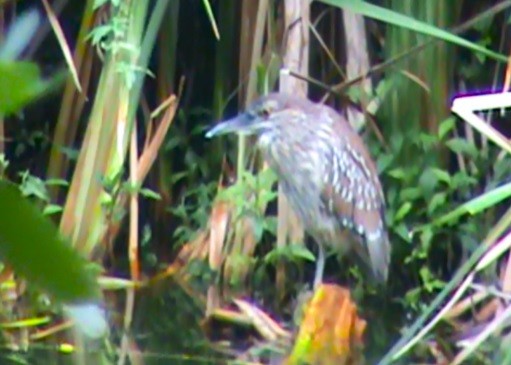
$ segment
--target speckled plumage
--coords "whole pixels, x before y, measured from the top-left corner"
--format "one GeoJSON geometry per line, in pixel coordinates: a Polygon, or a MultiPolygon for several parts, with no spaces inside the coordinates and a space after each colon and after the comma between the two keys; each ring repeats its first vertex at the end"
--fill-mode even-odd
{"type": "Polygon", "coordinates": [[[238,128],[229,130],[258,135],[258,146],[272,169],[276,172],[285,194],[307,232],[311,235],[320,246],[319,268],[316,274],[315,285],[321,281],[324,261],[323,244],[345,250],[349,249],[341,238],[343,231],[347,229],[353,233],[357,242],[352,248],[371,266],[376,278],[382,281],[387,280],[390,257],[390,246],[383,219],[384,199],[376,168],[361,138],[351,127],[345,118],[328,106],[312,102],[304,98],[278,93],[272,93],[255,101],[248,109],[241,123],[237,117],[238,128]]]}

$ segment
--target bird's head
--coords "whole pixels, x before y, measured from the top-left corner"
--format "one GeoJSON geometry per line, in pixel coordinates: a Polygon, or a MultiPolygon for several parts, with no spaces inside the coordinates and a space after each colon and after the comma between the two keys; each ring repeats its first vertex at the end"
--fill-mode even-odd
{"type": "Polygon", "coordinates": [[[292,115],[296,113],[300,102],[308,103],[307,99],[301,99],[288,95],[277,93],[271,93],[256,100],[248,107],[246,111],[231,119],[219,123],[206,133],[206,137],[210,138],[216,136],[231,133],[235,133],[247,135],[261,135],[267,132],[270,132],[283,123],[288,122],[292,119],[292,115]]]}

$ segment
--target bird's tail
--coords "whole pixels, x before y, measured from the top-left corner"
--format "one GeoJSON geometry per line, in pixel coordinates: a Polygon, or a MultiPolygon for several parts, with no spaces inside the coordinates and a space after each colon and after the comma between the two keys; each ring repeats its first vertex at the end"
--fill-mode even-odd
{"type": "Polygon", "coordinates": [[[376,279],[381,282],[386,282],[388,278],[388,274],[390,262],[390,244],[387,231],[382,227],[376,231],[366,235],[366,243],[372,271],[376,279]]]}

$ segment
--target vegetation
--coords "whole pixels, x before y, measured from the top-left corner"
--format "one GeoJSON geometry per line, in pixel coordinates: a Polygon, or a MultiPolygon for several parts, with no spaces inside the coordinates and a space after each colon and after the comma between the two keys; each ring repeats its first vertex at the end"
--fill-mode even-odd
{"type": "Polygon", "coordinates": [[[0,0],[0,165],[0,291],[1,362],[24,363],[179,364],[279,362],[296,365],[299,361],[354,364],[366,363],[499,364],[509,363],[509,293],[511,289],[509,177],[511,173],[507,94],[496,95],[509,88],[508,46],[509,1],[391,1],[316,0],[311,3],[285,0],[130,1],[126,0],[48,1],[0,0]],[[276,177],[257,153],[252,140],[243,137],[206,140],[205,131],[219,119],[234,115],[258,95],[277,89],[302,93],[345,112],[351,124],[361,132],[377,162],[387,201],[386,217],[393,249],[389,284],[382,288],[369,281],[349,257],[329,256],[326,267],[327,284],[311,296],[308,290],[313,277],[315,250],[279,191],[276,177]],[[477,109],[476,101],[453,100],[462,94],[495,93],[493,105],[477,109]],[[109,332],[103,331],[104,319],[97,303],[106,308],[109,332]]]}

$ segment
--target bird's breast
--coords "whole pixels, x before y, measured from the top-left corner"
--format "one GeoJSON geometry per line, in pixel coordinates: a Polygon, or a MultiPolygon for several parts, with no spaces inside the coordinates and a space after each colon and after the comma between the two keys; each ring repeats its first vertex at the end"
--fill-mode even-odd
{"type": "Polygon", "coordinates": [[[306,230],[311,231],[331,231],[335,226],[335,221],[322,216],[320,195],[324,184],[324,176],[328,163],[325,159],[320,147],[314,144],[315,142],[304,137],[284,140],[277,135],[271,136],[261,136],[258,141],[258,146],[262,150],[264,158],[277,175],[284,194],[306,230]]]}

